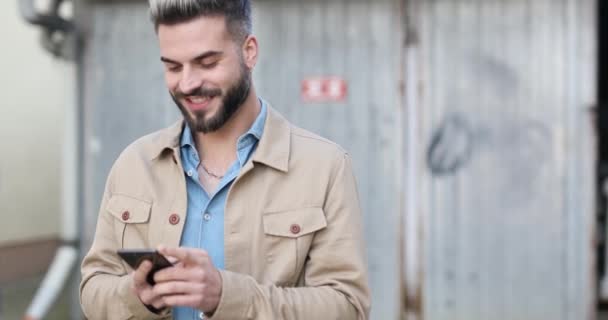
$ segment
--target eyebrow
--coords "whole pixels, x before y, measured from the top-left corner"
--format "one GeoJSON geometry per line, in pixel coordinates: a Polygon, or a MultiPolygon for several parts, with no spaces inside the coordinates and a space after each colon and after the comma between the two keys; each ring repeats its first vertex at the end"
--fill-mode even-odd
{"type": "MultiPolygon", "coordinates": [[[[201,54],[192,59],[193,60],[203,60],[210,57],[215,56],[221,55],[223,52],[219,51],[208,51],[206,52],[201,54]]],[[[161,62],[175,64],[179,65],[180,63],[178,62],[162,56],[160,58],[161,62]]]]}

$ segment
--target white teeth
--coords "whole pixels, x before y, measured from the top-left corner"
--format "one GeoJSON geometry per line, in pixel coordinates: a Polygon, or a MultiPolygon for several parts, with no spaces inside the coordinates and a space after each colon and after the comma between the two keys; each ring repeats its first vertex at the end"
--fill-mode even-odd
{"type": "Polygon", "coordinates": [[[203,103],[207,101],[209,99],[205,97],[190,97],[189,100],[194,103],[203,103]]]}

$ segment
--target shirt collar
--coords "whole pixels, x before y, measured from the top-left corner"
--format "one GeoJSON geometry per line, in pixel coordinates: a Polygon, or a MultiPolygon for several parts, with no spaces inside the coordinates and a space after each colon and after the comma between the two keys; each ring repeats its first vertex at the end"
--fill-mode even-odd
{"type": "Polygon", "coordinates": [[[188,147],[193,147],[195,146],[191,130],[187,124],[184,124],[184,128],[181,137],[181,141],[180,143],[181,147],[185,147],[190,146],[188,147]]]}
{"type": "MultiPolygon", "coordinates": [[[[288,172],[288,165],[291,146],[291,124],[269,105],[263,103],[266,110],[265,121],[263,127],[263,133],[256,151],[253,156],[253,161],[264,164],[271,167],[284,172],[288,172]]],[[[186,126],[182,119],[166,129],[160,131],[149,136],[143,148],[150,159],[156,159],[168,154],[172,155],[173,159],[177,162],[179,157],[180,140],[186,126]]]]}
{"type": "Polygon", "coordinates": [[[260,100],[261,108],[260,112],[256,119],[251,127],[245,135],[252,135],[259,140],[260,140],[263,134],[266,120],[267,109],[266,102],[262,99],[258,99],[260,100]]]}

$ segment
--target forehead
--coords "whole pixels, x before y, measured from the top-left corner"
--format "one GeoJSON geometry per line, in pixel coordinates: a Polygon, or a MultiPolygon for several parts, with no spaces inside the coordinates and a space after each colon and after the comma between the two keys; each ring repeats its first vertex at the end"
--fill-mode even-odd
{"type": "Polygon", "coordinates": [[[160,24],[158,28],[158,36],[161,54],[164,57],[172,59],[176,61],[186,61],[202,53],[209,51],[224,51],[232,42],[226,26],[226,21],[224,16],[202,16],[187,21],[169,25],[160,24]]]}

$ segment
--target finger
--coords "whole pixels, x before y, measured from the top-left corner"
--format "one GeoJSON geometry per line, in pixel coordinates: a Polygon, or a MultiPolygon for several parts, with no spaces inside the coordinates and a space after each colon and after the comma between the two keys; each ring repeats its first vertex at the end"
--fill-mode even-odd
{"type": "Polygon", "coordinates": [[[157,300],[162,300],[162,296],[158,295],[153,289],[154,288],[150,287],[139,291],[139,292],[138,296],[142,303],[146,304],[147,305],[153,305],[159,301],[157,300]]]}
{"type": "Polygon", "coordinates": [[[177,263],[178,261],[175,257],[171,257],[164,254],[163,253],[167,247],[164,245],[161,244],[157,246],[156,251],[162,255],[173,265],[177,263]]]}
{"type": "Polygon", "coordinates": [[[160,283],[154,286],[153,290],[155,295],[160,296],[182,295],[199,294],[203,292],[205,285],[201,283],[197,283],[182,281],[171,281],[169,282],[160,283]]]}
{"type": "Polygon", "coordinates": [[[193,308],[198,309],[201,304],[203,299],[203,295],[172,295],[170,296],[164,296],[163,299],[165,305],[173,307],[189,307],[193,308]]]}
{"type": "Polygon", "coordinates": [[[164,301],[163,297],[158,297],[151,303],[147,305],[152,305],[154,308],[159,310],[163,309],[167,306],[164,301]]]}
{"type": "Polygon", "coordinates": [[[194,264],[201,265],[205,263],[208,258],[208,255],[206,251],[200,249],[196,249],[176,247],[169,248],[161,247],[159,251],[162,255],[173,257],[185,264],[194,264]]]}
{"type": "Polygon", "coordinates": [[[165,257],[172,265],[176,265],[179,264],[179,260],[177,258],[170,256],[165,256],[165,257]]]}
{"type": "Polygon", "coordinates": [[[208,273],[204,267],[194,267],[186,268],[181,265],[178,265],[170,268],[166,268],[155,273],[154,278],[155,282],[158,283],[170,281],[179,281],[198,282],[198,283],[206,281],[208,273]]]}
{"type": "Polygon", "coordinates": [[[151,270],[152,268],[152,264],[149,260],[144,260],[134,272],[133,274],[133,278],[134,286],[137,288],[145,287],[150,285],[146,282],[146,278],[148,274],[151,270]]]}
{"type": "Polygon", "coordinates": [[[159,246],[158,252],[169,258],[172,258],[183,263],[189,263],[196,262],[193,259],[192,254],[189,249],[183,248],[179,248],[173,247],[171,248],[159,246]]]}

